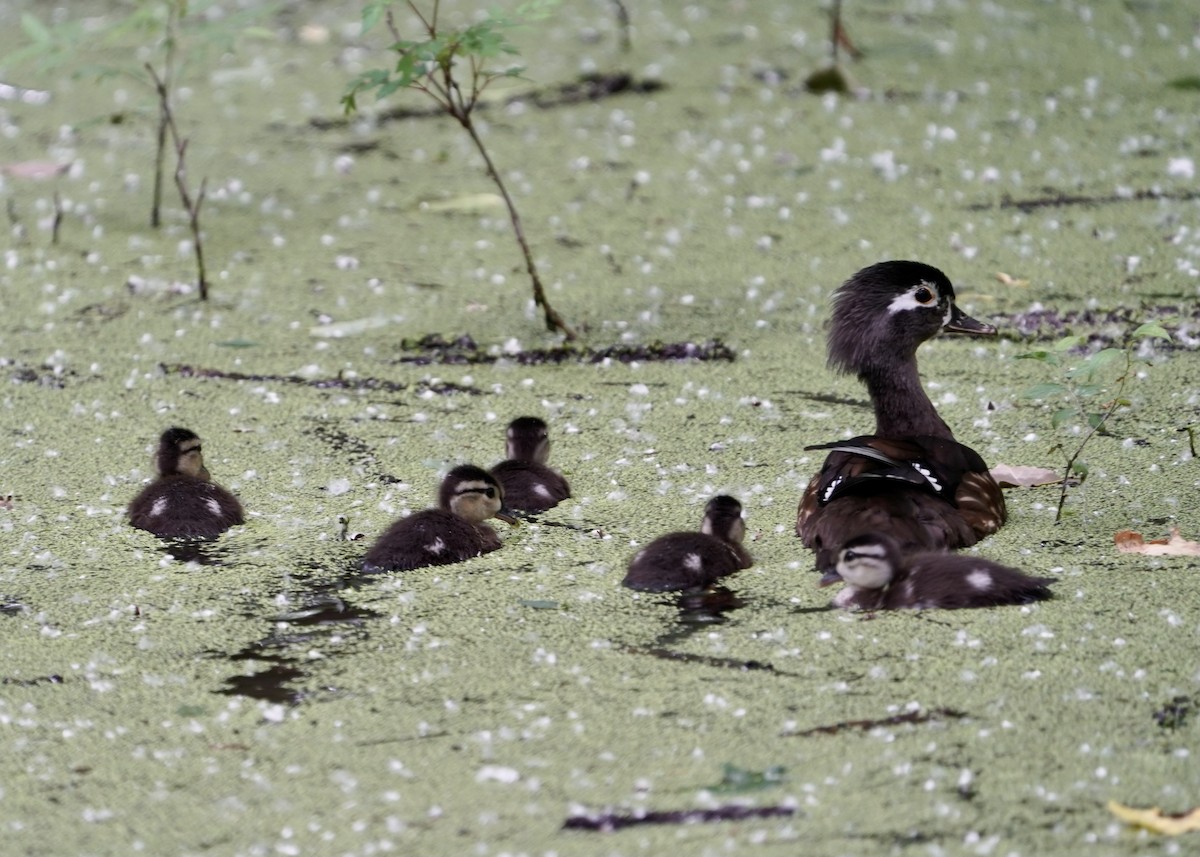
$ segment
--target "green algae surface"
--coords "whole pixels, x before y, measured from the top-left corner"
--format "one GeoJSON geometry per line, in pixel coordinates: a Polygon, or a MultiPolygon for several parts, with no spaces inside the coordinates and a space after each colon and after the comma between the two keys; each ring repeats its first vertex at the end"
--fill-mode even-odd
{"type": "MultiPolygon", "coordinates": [[[[615,854],[1171,854],[1191,844],[1124,829],[1104,808],[1108,799],[1180,812],[1200,803],[1197,767],[1200,605],[1195,558],[1118,555],[1116,530],[1197,537],[1197,471],[1185,429],[1197,421],[1196,295],[1200,285],[1195,92],[1169,86],[1195,70],[1200,48],[1185,4],[848,4],[846,26],[867,57],[849,69],[859,94],[810,96],[802,81],[825,61],[826,21],[812,4],[759,0],[725,4],[631,3],[633,52],[620,54],[608,3],[568,3],[517,37],[535,87],[614,67],[665,84],[660,90],[543,110],[521,101],[480,113],[493,155],[511,184],[553,300],[592,348],[722,340],[735,360],[521,364],[519,352],[556,346],[534,311],[505,216],[460,130],[440,119],[335,122],[340,92],[353,73],[384,58],[357,39],[353,4],[298,4],[264,24],[278,37],[186,65],[178,119],[190,138],[189,175],[209,179],[203,220],[213,299],[196,301],[187,223],[170,193],[162,230],[147,228],[153,101],[134,81],[6,66],[6,81],[53,92],[47,105],[1,102],[8,239],[0,281],[0,497],[0,765],[0,853],[36,855],[615,854]],[[1140,319],[1173,317],[1174,344],[1142,349],[1148,362],[1124,392],[1131,402],[1085,450],[1091,473],[1054,526],[1055,489],[1009,491],[1010,524],[976,550],[1055,581],[1055,600],[1025,608],[869,616],[833,613],[792,530],[798,497],[820,461],[803,446],[870,430],[862,388],[824,368],[823,325],[830,291],[861,266],[886,258],[920,258],[948,272],[965,310],[1002,328],[997,340],[938,339],[921,349],[922,373],[945,419],[990,462],[1060,467],[1085,427],[1051,428],[1052,404],[1021,397],[1057,370],[1020,356],[1067,332],[1118,339],[1140,319]],[[505,548],[462,565],[368,578],[356,573],[366,542],[400,514],[431,504],[439,475],[455,462],[499,460],[506,420],[526,412],[546,417],[575,498],[519,528],[498,524],[505,548]],[[697,525],[705,499],[721,490],[743,500],[757,564],[729,582],[742,606],[704,622],[670,599],[619,587],[630,554],[658,533],[697,525]],[[157,434],[176,423],[201,433],[213,476],[242,497],[249,521],[210,546],[182,549],[127,526],[123,507],[148,477],[157,434]],[[791,815],[593,831],[563,828],[569,818],[715,809],[738,803],[791,815]],[[421,363],[413,341],[471,334],[487,362],[421,363]],[[20,164],[68,164],[59,177],[34,180],[20,164]]],[[[0,12],[13,49],[21,5],[0,12]]]]}

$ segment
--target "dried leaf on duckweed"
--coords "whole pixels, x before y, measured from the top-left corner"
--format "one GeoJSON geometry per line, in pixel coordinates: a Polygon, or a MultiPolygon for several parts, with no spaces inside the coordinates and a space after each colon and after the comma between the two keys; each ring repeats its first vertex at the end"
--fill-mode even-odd
{"type": "Polygon", "coordinates": [[[1123,805],[1115,801],[1110,800],[1107,805],[1109,811],[1122,821],[1130,825],[1143,828],[1152,832],[1172,836],[1190,832],[1200,831],[1200,808],[1194,808],[1185,813],[1176,815],[1164,814],[1160,808],[1139,809],[1123,805]]]}
{"type": "Polygon", "coordinates": [[[1005,272],[999,271],[995,273],[995,278],[1000,282],[1006,285],[1023,287],[1031,285],[1028,279],[1015,278],[1005,272]]]}
{"type": "Polygon", "coordinates": [[[504,200],[499,195],[492,193],[473,193],[446,199],[425,200],[420,203],[421,209],[429,212],[450,213],[480,214],[504,206],[504,200]]]}
{"type": "Polygon", "coordinates": [[[1116,547],[1121,552],[1151,555],[1177,555],[1200,556],[1200,542],[1185,539],[1180,536],[1178,528],[1173,528],[1171,534],[1168,538],[1146,541],[1141,533],[1130,530],[1117,531],[1114,536],[1116,547]]]}
{"type": "Polygon", "coordinates": [[[1062,483],[1062,476],[1050,469],[1020,465],[998,464],[989,471],[995,480],[1001,487],[1037,487],[1062,483]]]}

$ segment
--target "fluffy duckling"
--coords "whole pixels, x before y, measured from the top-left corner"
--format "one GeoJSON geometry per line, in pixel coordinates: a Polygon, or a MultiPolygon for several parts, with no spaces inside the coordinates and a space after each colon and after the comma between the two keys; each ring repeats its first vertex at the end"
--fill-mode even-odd
{"type": "Polygon", "coordinates": [[[174,427],[165,431],[160,438],[155,460],[159,476],[132,500],[128,508],[131,525],[161,537],[213,538],[231,527],[245,522],[243,508],[234,495],[212,481],[203,461],[201,440],[195,433],[185,428],[174,427]]]}
{"type": "Polygon", "coordinates": [[[492,516],[513,524],[516,520],[501,512],[504,497],[503,488],[488,471],[472,465],[461,465],[451,470],[441,482],[438,507],[417,512],[394,522],[376,541],[364,558],[363,569],[369,572],[403,570],[460,562],[500,548],[502,543],[498,535],[486,522],[492,516]]]}
{"type": "Polygon", "coordinates": [[[839,552],[836,571],[825,575],[821,581],[822,587],[843,579],[847,585],[833,600],[833,606],[867,611],[905,609],[958,609],[1020,604],[1051,598],[1050,585],[1054,579],[1032,577],[1018,570],[978,557],[925,551],[905,558],[894,539],[884,533],[864,533],[847,540],[839,552]]]}
{"type": "Polygon", "coordinates": [[[806,545],[816,551],[818,571],[833,571],[844,540],[866,529],[881,530],[895,537],[904,551],[951,550],[967,546],[1000,528],[1007,516],[1003,494],[977,452],[957,442],[921,385],[916,356],[919,345],[940,332],[992,336],[996,329],[966,316],[956,305],[953,285],[940,270],[918,262],[896,261],[875,264],[856,273],[835,292],[828,342],[829,364],[838,371],[856,373],[867,387],[875,414],[875,434],[807,448],[831,450],[807,487],[798,510],[796,530],[806,545]]]}
{"type": "Polygon", "coordinates": [[[740,502],[728,495],[717,495],[707,502],[700,532],[675,532],[660,536],[634,555],[622,584],[632,589],[657,592],[706,588],[720,579],[752,565],[754,561],[742,544],[746,530],[740,502]]]}
{"type": "Polygon", "coordinates": [[[506,444],[506,459],[493,467],[490,472],[503,485],[506,508],[528,512],[540,512],[550,509],[571,496],[569,484],[565,478],[546,464],[550,448],[547,425],[541,418],[526,416],[512,420],[507,429],[506,444]]]}

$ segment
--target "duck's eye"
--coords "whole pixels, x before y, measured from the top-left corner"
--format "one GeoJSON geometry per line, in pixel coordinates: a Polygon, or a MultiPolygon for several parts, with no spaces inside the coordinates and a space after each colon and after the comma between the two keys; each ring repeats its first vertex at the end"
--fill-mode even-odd
{"type": "Polygon", "coordinates": [[[922,304],[928,304],[934,301],[936,297],[933,291],[926,287],[920,287],[915,291],[914,296],[917,301],[922,304]]]}
{"type": "Polygon", "coordinates": [[[489,498],[496,498],[496,488],[489,486],[482,492],[489,498]]]}

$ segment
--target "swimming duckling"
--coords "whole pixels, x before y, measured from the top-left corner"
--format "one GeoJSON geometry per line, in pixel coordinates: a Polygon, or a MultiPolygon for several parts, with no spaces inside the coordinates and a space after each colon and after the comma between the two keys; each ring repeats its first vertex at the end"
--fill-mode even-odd
{"type": "Polygon", "coordinates": [[[128,506],[129,521],[134,527],[146,530],[160,537],[211,538],[245,521],[242,505],[230,492],[213,482],[203,462],[201,440],[195,433],[185,428],[173,427],[161,434],[155,460],[159,476],[139,493],[128,506]]]}
{"type": "Polygon", "coordinates": [[[550,509],[571,496],[569,484],[565,478],[546,464],[550,448],[547,425],[541,418],[526,416],[512,420],[507,429],[506,459],[493,467],[491,472],[503,487],[506,508],[529,512],[540,512],[550,509]]]}
{"type": "Polygon", "coordinates": [[[995,328],[966,316],[956,305],[953,285],[940,270],[918,262],[894,261],[875,264],[856,273],[835,292],[828,342],[829,363],[835,370],[857,374],[867,387],[875,412],[875,433],[807,449],[831,449],[823,465],[807,486],[798,510],[796,530],[806,545],[817,552],[817,569],[826,574],[834,569],[843,541],[866,529],[885,531],[898,540],[904,551],[951,550],[968,546],[999,529],[1007,517],[1003,494],[979,454],[957,441],[921,385],[916,357],[918,346],[940,332],[993,336],[995,328]]]}
{"type": "Polygon", "coordinates": [[[633,589],[657,592],[706,588],[722,578],[753,565],[753,560],[742,544],[746,530],[740,502],[728,495],[717,495],[707,502],[700,532],[674,532],[656,538],[632,558],[622,585],[633,589]]]}
{"type": "Polygon", "coordinates": [[[377,539],[364,558],[363,569],[369,572],[409,569],[460,562],[500,548],[502,543],[498,535],[485,521],[492,516],[513,524],[516,520],[501,512],[504,497],[503,488],[487,471],[472,465],[460,465],[449,472],[440,485],[438,507],[417,512],[396,521],[377,539]]]}
{"type": "Polygon", "coordinates": [[[904,557],[893,538],[883,533],[865,533],[847,540],[840,550],[836,571],[823,576],[820,585],[825,586],[843,579],[847,585],[833,600],[833,606],[867,611],[905,609],[958,609],[1023,604],[1052,597],[1048,585],[1055,581],[1051,578],[1035,578],[1015,569],[975,556],[927,552],[904,557]]]}

